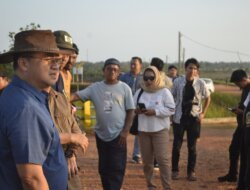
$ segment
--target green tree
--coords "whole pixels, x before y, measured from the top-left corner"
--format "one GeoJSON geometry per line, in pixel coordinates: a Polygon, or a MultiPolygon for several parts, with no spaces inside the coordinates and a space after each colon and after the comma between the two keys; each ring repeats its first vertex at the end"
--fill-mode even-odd
{"type": "MultiPolygon", "coordinates": [[[[40,28],[41,28],[40,24],[37,24],[33,22],[31,23],[30,24],[25,26],[26,27],[21,27],[19,28],[19,32],[29,30],[36,30],[40,28]]],[[[14,44],[14,38],[16,34],[16,32],[9,32],[9,35],[8,35],[10,39],[9,38],[10,44],[10,46],[8,47],[13,48],[14,44]]]]}
{"type": "MultiPolygon", "coordinates": [[[[8,75],[10,78],[13,74],[12,64],[7,63],[5,64],[0,64],[0,71],[5,71],[8,75]]],[[[40,28],[41,27],[40,25],[33,22],[31,23],[30,24],[25,26],[26,27],[21,27],[19,28],[19,32],[29,30],[35,30],[40,28]]],[[[9,32],[9,38],[10,46],[9,44],[10,49],[14,47],[14,38],[16,34],[16,32],[9,32]]],[[[4,52],[6,52],[5,49],[4,52]]]]}

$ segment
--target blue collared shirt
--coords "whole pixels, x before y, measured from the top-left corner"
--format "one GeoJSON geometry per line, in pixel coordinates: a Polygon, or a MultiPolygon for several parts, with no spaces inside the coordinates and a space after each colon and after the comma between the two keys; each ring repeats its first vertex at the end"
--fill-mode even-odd
{"type": "Polygon", "coordinates": [[[23,189],[16,168],[16,164],[27,164],[29,163],[41,165],[45,176],[49,185],[49,188],[53,190],[65,190],[67,187],[67,166],[63,151],[61,146],[58,132],[54,125],[47,106],[47,95],[37,90],[21,79],[15,76],[10,84],[7,86],[0,99],[0,185],[1,189],[9,189],[18,190],[23,189]]]}
{"type": "Polygon", "coordinates": [[[127,73],[126,73],[120,76],[119,80],[126,83],[131,89],[132,90],[132,94],[134,95],[137,89],[138,90],[140,87],[140,81],[142,80],[142,76],[143,75],[139,74],[135,76],[133,75],[129,72],[127,73]]]}

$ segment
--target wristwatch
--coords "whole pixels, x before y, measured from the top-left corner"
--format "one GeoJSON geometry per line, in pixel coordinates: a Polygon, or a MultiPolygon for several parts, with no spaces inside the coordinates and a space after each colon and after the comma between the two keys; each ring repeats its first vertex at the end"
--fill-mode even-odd
{"type": "Polygon", "coordinates": [[[71,149],[67,149],[65,152],[65,156],[66,158],[70,158],[74,155],[74,151],[71,149]]]}

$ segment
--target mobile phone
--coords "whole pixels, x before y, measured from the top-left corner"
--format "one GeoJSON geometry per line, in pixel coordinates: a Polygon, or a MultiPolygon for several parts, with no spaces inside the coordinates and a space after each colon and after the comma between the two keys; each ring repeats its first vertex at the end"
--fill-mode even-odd
{"type": "Polygon", "coordinates": [[[137,106],[141,109],[146,109],[146,107],[144,103],[138,103],[137,106]]]}
{"type": "Polygon", "coordinates": [[[227,109],[230,111],[235,111],[235,108],[228,107],[227,109]]]}

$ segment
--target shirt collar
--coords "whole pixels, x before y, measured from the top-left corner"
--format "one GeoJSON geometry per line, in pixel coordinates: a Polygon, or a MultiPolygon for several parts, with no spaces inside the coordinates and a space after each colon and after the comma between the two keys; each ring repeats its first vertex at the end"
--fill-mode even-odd
{"type": "Polygon", "coordinates": [[[37,99],[41,102],[45,104],[46,104],[48,95],[38,90],[25,81],[21,79],[17,76],[15,75],[13,78],[11,83],[15,86],[17,86],[29,92],[37,99]]]}

